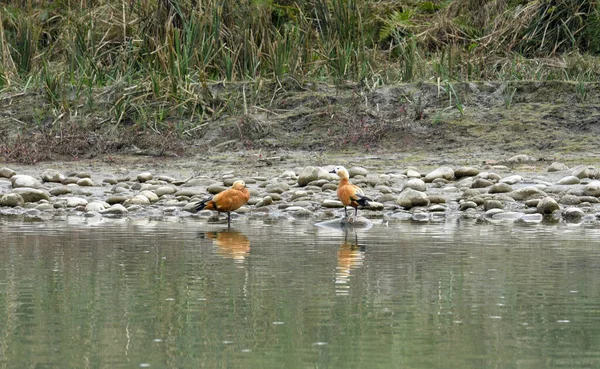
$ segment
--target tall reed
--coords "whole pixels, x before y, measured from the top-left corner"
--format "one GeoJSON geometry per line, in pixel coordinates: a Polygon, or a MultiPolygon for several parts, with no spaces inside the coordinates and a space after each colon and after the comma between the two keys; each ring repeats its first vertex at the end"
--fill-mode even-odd
{"type": "MultiPolygon", "coordinates": [[[[0,88],[43,87],[53,105],[66,107],[60,93],[73,89],[86,98],[88,108],[95,107],[94,92],[118,86],[134,86],[113,110],[118,123],[144,106],[164,110],[159,114],[148,113],[146,117],[171,115],[212,119],[228,109],[242,108],[242,102],[232,94],[229,99],[213,95],[206,86],[223,81],[256,84],[274,80],[282,87],[287,78],[298,81],[315,80],[341,85],[358,82],[364,85],[430,80],[457,81],[486,79],[517,80],[561,79],[594,81],[600,79],[600,15],[597,0],[541,0],[533,2],[478,0],[411,2],[376,2],[365,0],[140,0],[32,1],[5,0],[0,7],[0,88]],[[57,82],[70,86],[57,88],[57,82]]],[[[249,86],[250,91],[265,91],[265,101],[272,101],[272,93],[249,86]]]]}

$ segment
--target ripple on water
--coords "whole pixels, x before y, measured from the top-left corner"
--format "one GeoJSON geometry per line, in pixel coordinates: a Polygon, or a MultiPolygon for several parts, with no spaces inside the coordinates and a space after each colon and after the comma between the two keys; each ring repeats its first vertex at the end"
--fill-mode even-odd
{"type": "Polygon", "coordinates": [[[244,243],[244,263],[237,263],[211,239],[198,237],[199,232],[222,232],[223,226],[191,221],[176,223],[135,221],[91,226],[65,222],[8,226],[0,224],[0,300],[3,337],[12,344],[2,355],[17,368],[51,363],[55,367],[70,367],[89,359],[118,368],[141,366],[218,367],[226,359],[229,366],[270,368],[304,366],[389,368],[401,363],[412,368],[450,367],[477,368],[484,366],[514,367],[526,361],[529,367],[599,367],[600,357],[593,340],[600,335],[600,316],[596,315],[600,293],[595,284],[600,266],[599,229],[563,227],[559,224],[518,225],[506,221],[496,224],[463,221],[382,223],[376,220],[370,229],[324,229],[304,220],[265,223],[240,219],[233,227],[244,243]]]}

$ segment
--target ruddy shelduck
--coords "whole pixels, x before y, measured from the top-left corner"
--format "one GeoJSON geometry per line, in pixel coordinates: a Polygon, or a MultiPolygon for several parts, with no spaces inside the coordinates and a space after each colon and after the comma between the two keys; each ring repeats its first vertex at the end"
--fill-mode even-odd
{"type": "Polygon", "coordinates": [[[215,210],[218,212],[227,212],[228,216],[228,226],[230,226],[231,212],[236,210],[248,202],[250,197],[250,193],[246,186],[244,181],[239,180],[234,182],[231,188],[223,191],[212,197],[201,201],[196,204],[196,209],[197,211],[205,209],[210,210],[215,210]]]}
{"type": "Polygon", "coordinates": [[[346,207],[350,206],[355,208],[355,217],[357,214],[358,206],[367,206],[369,205],[368,201],[372,201],[371,199],[365,196],[361,188],[350,183],[348,170],[342,166],[337,166],[329,173],[335,173],[341,178],[337,190],[337,196],[344,206],[345,217],[348,217],[346,207]]]}

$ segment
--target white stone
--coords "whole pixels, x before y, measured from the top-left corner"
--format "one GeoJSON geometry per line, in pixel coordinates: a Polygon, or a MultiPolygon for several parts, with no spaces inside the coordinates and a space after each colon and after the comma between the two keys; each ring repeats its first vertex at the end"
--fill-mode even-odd
{"type": "Polygon", "coordinates": [[[311,166],[307,166],[302,169],[298,177],[298,184],[301,188],[305,186],[309,183],[313,181],[318,179],[319,173],[318,169],[315,167],[311,166]]]}
{"type": "Polygon", "coordinates": [[[425,193],[408,188],[401,192],[399,196],[396,201],[397,204],[405,208],[411,208],[417,206],[428,206],[430,203],[430,201],[425,193]]]}
{"type": "Polygon", "coordinates": [[[25,202],[36,202],[42,200],[50,200],[50,195],[47,191],[39,189],[31,188],[16,188],[11,192],[21,195],[25,202]]]}
{"type": "Polygon", "coordinates": [[[145,191],[141,191],[140,194],[141,195],[145,196],[150,202],[157,202],[159,199],[158,195],[153,192],[148,190],[143,190],[145,191]]]}
{"type": "Polygon", "coordinates": [[[144,172],[137,175],[137,178],[139,182],[145,182],[150,180],[154,178],[150,172],[144,172]]]}
{"type": "Polygon", "coordinates": [[[124,214],[128,212],[128,211],[123,205],[119,204],[115,204],[101,213],[106,214],[124,214]]]}
{"type": "Polygon", "coordinates": [[[1,168],[0,169],[0,177],[6,178],[10,178],[16,174],[17,173],[13,170],[9,168],[5,167],[1,168]]]}
{"type": "Polygon", "coordinates": [[[69,207],[85,206],[89,203],[88,202],[86,199],[78,197],[67,197],[63,199],[66,201],[66,206],[69,207]]]}
{"type": "Polygon", "coordinates": [[[423,192],[426,191],[426,185],[424,181],[419,178],[411,178],[405,183],[405,188],[409,188],[414,189],[414,190],[423,192]]]}
{"type": "Polygon", "coordinates": [[[42,181],[47,182],[51,182],[60,183],[66,178],[63,174],[58,171],[54,169],[48,169],[43,172],[42,177],[42,181]]]}
{"type": "Polygon", "coordinates": [[[567,185],[579,184],[581,182],[579,178],[576,176],[570,175],[572,176],[567,176],[563,178],[558,181],[558,184],[567,185]]]}
{"type": "Polygon", "coordinates": [[[425,177],[425,182],[431,182],[436,179],[438,178],[442,178],[448,180],[453,180],[454,178],[454,172],[452,168],[448,167],[440,167],[428,173],[425,177]]]}
{"type": "Polygon", "coordinates": [[[0,197],[0,206],[6,206],[10,207],[23,206],[25,201],[21,195],[17,193],[8,193],[1,196],[0,197]]]}
{"type": "Polygon", "coordinates": [[[91,178],[87,177],[85,177],[80,179],[75,183],[79,186],[87,187],[94,186],[94,184],[91,178]]]}
{"type": "Polygon", "coordinates": [[[515,184],[523,181],[523,177],[519,175],[513,175],[500,179],[499,183],[505,183],[510,185],[514,185],[515,184]]]}
{"type": "Polygon", "coordinates": [[[321,206],[327,208],[342,208],[343,206],[343,204],[338,200],[336,200],[326,199],[322,201],[321,206]]]}
{"type": "Polygon", "coordinates": [[[13,189],[14,188],[41,188],[42,186],[41,182],[35,178],[31,176],[27,175],[14,175],[10,178],[13,189]]]}
{"type": "Polygon", "coordinates": [[[358,175],[367,176],[368,172],[368,170],[362,167],[358,166],[353,166],[348,170],[350,178],[354,177],[358,175]]]}
{"type": "Polygon", "coordinates": [[[96,212],[100,213],[105,210],[107,208],[104,203],[95,201],[94,202],[88,203],[85,207],[85,211],[88,212],[96,212]]]}

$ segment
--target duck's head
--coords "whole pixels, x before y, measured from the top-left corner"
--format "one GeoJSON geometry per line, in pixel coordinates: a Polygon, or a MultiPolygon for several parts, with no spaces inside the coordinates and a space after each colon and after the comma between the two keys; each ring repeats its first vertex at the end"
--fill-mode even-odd
{"type": "Polygon", "coordinates": [[[338,175],[340,178],[344,178],[348,179],[349,178],[349,174],[346,168],[342,166],[337,166],[329,173],[334,173],[338,175]]]}
{"type": "Polygon", "coordinates": [[[238,180],[234,182],[232,186],[232,189],[235,189],[240,190],[246,187],[246,185],[244,181],[242,180],[238,180]]]}

